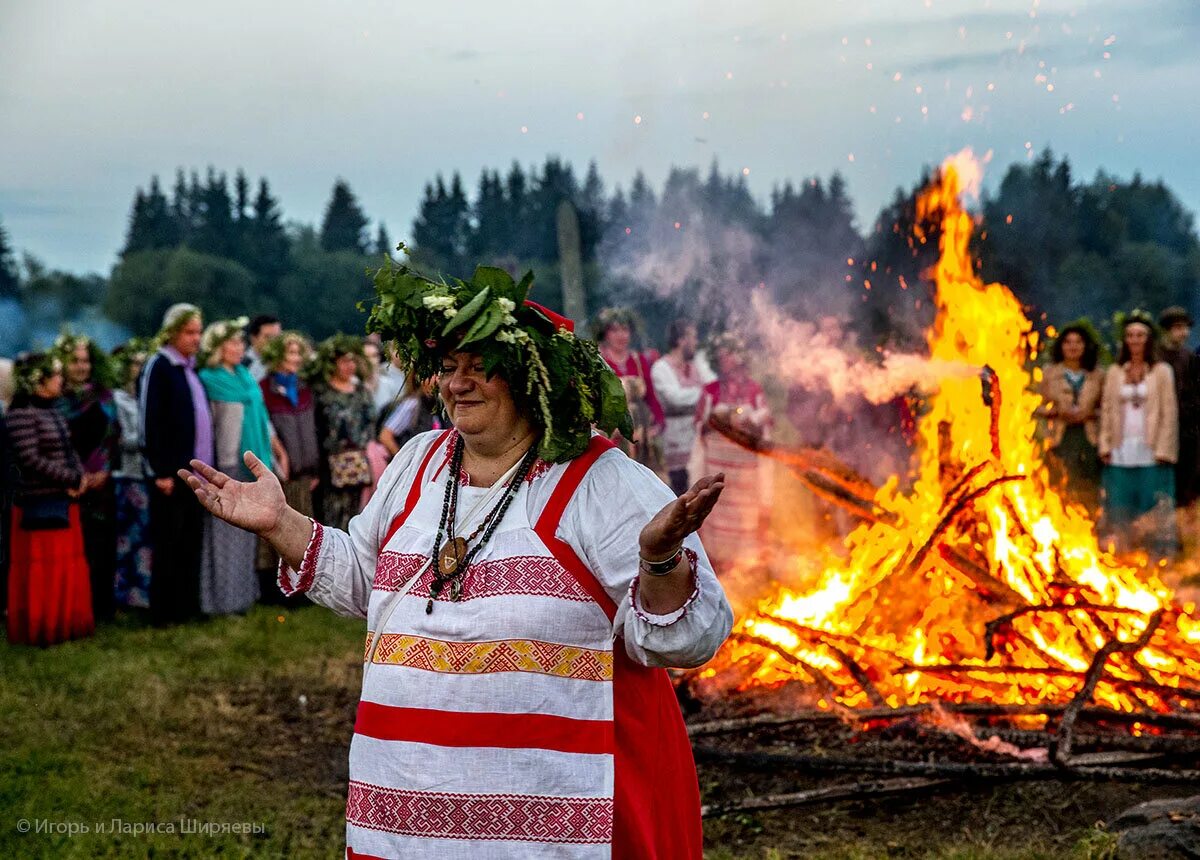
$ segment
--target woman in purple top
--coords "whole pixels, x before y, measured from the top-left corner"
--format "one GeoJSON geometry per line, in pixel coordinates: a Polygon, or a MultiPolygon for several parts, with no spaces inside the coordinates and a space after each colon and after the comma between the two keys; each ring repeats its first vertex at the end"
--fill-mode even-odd
{"type": "Polygon", "coordinates": [[[199,349],[203,327],[199,309],[191,304],[176,304],[167,310],[158,339],[163,346],[151,357],[143,371],[140,394],[142,428],[141,443],[151,485],[151,540],[154,565],[150,585],[150,614],[157,625],[187,620],[199,616],[201,550],[206,513],[176,472],[188,468],[193,457],[211,465],[214,459],[212,423],[206,392],[195,370],[195,357],[199,349]]]}

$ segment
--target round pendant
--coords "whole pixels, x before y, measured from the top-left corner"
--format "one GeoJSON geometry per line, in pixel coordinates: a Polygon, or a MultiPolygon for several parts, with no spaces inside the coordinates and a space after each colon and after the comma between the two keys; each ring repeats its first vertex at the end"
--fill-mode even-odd
{"type": "Polygon", "coordinates": [[[466,558],[468,547],[466,539],[462,537],[455,537],[444,544],[439,553],[438,563],[440,572],[444,576],[451,576],[458,572],[459,567],[466,558]]]}

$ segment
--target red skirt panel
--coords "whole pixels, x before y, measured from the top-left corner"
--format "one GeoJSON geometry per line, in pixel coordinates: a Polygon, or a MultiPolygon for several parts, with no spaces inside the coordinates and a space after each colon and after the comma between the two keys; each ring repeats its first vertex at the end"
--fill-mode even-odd
{"type": "Polygon", "coordinates": [[[27,531],[20,527],[21,509],[14,506],[11,536],[11,561],[8,589],[7,637],[11,643],[46,646],[91,635],[94,630],[89,569],[85,558],[78,504],[69,506],[69,525],[67,529],[27,531]]]}

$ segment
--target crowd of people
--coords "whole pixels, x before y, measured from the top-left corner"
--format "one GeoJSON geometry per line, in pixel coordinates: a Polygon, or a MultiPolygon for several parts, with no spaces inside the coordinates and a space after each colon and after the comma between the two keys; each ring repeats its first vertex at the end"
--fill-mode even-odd
{"type": "Polygon", "coordinates": [[[1164,309],[1157,321],[1146,311],[1134,310],[1121,319],[1118,355],[1107,368],[1101,366],[1101,341],[1089,324],[1069,324],[1057,336],[1041,382],[1046,441],[1051,463],[1072,499],[1101,515],[1099,531],[1121,551],[1141,547],[1160,560],[1176,555],[1200,488],[1200,357],[1188,348],[1194,318],[1181,306],[1164,309]]]}
{"type": "Polygon", "coordinates": [[[87,336],[65,333],[46,351],[21,355],[11,367],[11,399],[0,396],[0,495],[4,500],[0,556],[8,639],[15,643],[47,645],[88,635],[121,607],[144,613],[156,625],[246,611],[258,601],[284,601],[275,583],[278,558],[256,537],[206,514],[177,472],[196,458],[234,476],[249,477],[243,454],[249,450],[279,477],[290,506],[342,529],[363,508],[391,456],[413,435],[438,426],[433,394],[383,355],[378,343],[340,334],[316,345],[270,316],[215,321],[205,326],[198,307],[179,303],[167,310],[155,339],[131,339],[108,354],[87,336]]]}
{"type": "MultiPolygon", "coordinates": [[[[86,635],[122,607],[144,612],[157,625],[247,610],[258,601],[286,601],[276,586],[278,558],[264,541],[206,514],[177,473],[196,458],[232,476],[250,478],[243,454],[250,452],[279,477],[289,506],[343,531],[368,501],[388,463],[414,435],[442,426],[435,380],[418,380],[374,340],[339,334],[315,345],[271,315],[203,323],[198,307],[180,303],[167,310],[155,339],[135,338],[107,354],[85,335],[63,334],[48,351],[23,355],[14,364],[12,401],[0,415],[0,491],[11,508],[0,516],[0,571],[9,571],[0,599],[6,602],[8,637],[14,643],[49,644],[86,635]]],[[[1100,529],[1122,549],[1144,546],[1160,559],[1177,552],[1182,518],[1200,493],[1200,357],[1187,348],[1193,320],[1183,308],[1169,308],[1156,320],[1141,310],[1125,316],[1117,360],[1102,369],[1100,339],[1086,323],[1059,331],[1041,381],[1043,427],[1051,467],[1071,498],[1101,516],[1100,529]]],[[[745,554],[763,534],[772,496],[771,470],[754,454],[713,429],[711,419],[743,438],[768,439],[774,422],[762,388],[750,375],[746,345],[732,333],[715,337],[702,349],[696,326],[684,318],[665,328],[665,353],[637,350],[641,321],[628,309],[610,308],[598,313],[593,329],[600,355],[622,382],[633,419],[633,434],[618,443],[681,496],[698,476],[719,471],[727,475],[722,505],[703,525],[703,542],[717,569],[745,554]]]]}

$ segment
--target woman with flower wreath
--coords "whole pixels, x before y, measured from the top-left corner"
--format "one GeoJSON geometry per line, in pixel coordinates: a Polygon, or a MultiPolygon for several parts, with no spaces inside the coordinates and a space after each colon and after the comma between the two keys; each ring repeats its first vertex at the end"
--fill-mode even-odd
{"type": "Polygon", "coordinates": [[[111,620],[115,611],[114,587],[116,560],[116,504],[112,472],[118,452],[120,432],[116,406],[112,391],[115,382],[108,356],[86,335],[65,332],[54,341],[52,352],[62,363],[64,370],[63,397],[58,401],[67,421],[73,448],[83,464],[85,488],[79,500],[80,516],[90,574],[94,618],[98,621],[111,620]]]}
{"type": "Polygon", "coordinates": [[[113,392],[120,430],[119,450],[113,473],[116,515],[115,596],[117,605],[145,609],[149,607],[150,581],[152,570],[152,557],[150,527],[150,491],[140,447],[139,430],[141,423],[137,386],[141,372],[153,350],[153,345],[148,339],[134,338],[118,347],[112,353],[118,383],[113,392]]]}
{"type": "Polygon", "coordinates": [[[16,393],[7,417],[9,439],[18,473],[12,520],[7,625],[8,640],[13,643],[47,646],[90,635],[94,629],[90,583],[77,501],[84,487],[84,469],[70,442],[68,426],[59,404],[63,386],[63,366],[55,354],[35,353],[19,357],[15,365],[16,393]]]}
{"type": "Polygon", "coordinates": [[[661,436],[665,428],[665,413],[657,396],[650,369],[658,356],[638,352],[632,349],[633,336],[638,327],[638,319],[630,309],[623,307],[604,308],[598,313],[594,326],[594,335],[599,345],[600,354],[623,384],[633,423],[633,431],[627,440],[631,456],[663,477],[667,477],[663,454],[661,436]]]}
{"type": "Polygon", "coordinates": [[[1117,360],[1108,370],[1104,379],[1098,449],[1103,468],[1104,527],[1114,535],[1120,551],[1127,551],[1142,542],[1134,538],[1135,522],[1147,528],[1146,542],[1153,557],[1160,559],[1171,557],[1178,548],[1175,514],[1174,465],[1178,457],[1179,441],[1178,408],[1172,367],[1157,356],[1154,318],[1147,312],[1139,309],[1118,317],[1117,324],[1121,345],[1117,360]]]}
{"type": "Polygon", "coordinates": [[[759,438],[768,436],[773,425],[762,387],[749,375],[746,363],[746,346],[739,336],[727,332],[713,338],[707,350],[717,369],[717,379],[704,386],[696,411],[697,438],[692,472],[718,470],[727,476],[727,497],[720,513],[706,522],[703,537],[716,566],[723,571],[761,546],[773,487],[767,462],[710,427],[709,419],[714,416],[737,431],[759,438]]]}
{"type": "MultiPolygon", "coordinates": [[[[204,386],[212,413],[215,467],[244,479],[251,476],[241,461],[245,452],[250,451],[269,469],[274,464],[286,478],[288,462],[279,442],[271,433],[270,421],[260,388],[250,370],[242,364],[246,348],[244,332],[248,319],[242,318],[213,322],[205,329],[201,341],[199,377],[204,386]]],[[[253,535],[210,516],[205,523],[200,582],[200,610],[207,615],[242,613],[248,610],[260,596],[256,565],[257,541],[253,535]]]]}
{"type": "Polygon", "coordinates": [[[432,282],[404,267],[379,270],[370,327],[394,343],[418,378],[434,375],[453,428],[418,435],[393,458],[373,499],[345,533],[313,522],[287,507],[278,482],[256,459],[246,459],[257,480],[245,484],[200,464],[189,483],[210,512],[268,538],[282,556],[280,584],[344,615],[367,619],[363,688],[351,747],[347,823],[348,857],[466,858],[701,858],[698,781],[682,719],[665,667],[698,667],[715,653],[733,624],[730,608],[695,533],[724,486],[720,475],[702,479],[679,499],[648,470],[624,456],[602,434],[629,427],[622,388],[591,342],[574,336],[570,322],[525,301],[531,275],[517,283],[503,270],[479,267],[471,281],[432,282]]]}
{"type": "Polygon", "coordinates": [[[317,433],[322,452],[320,482],[317,504],[322,520],[336,528],[344,529],[363,507],[363,491],[373,480],[367,451],[368,445],[375,437],[376,414],[372,395],[362,382],[370,375],[361,338],[339,333],[321,342],[307,373],[316,396],[317,433]]]}
{"type": "MultiPolygon", "coordinates": [[[[299,374],[311,357],[312,350],[306,337],[297,331],[286,331],[266,342],[261,351],[261,359],[267,371],[259,386],[275,433],[287,458],[288,470],[281,480],[287,506],[310,518],[315,512],[313,495],[318,486],[321,454],[316,425],[316,405],[313,391],[299,374]]],[[[262,593],[278,599],[280,595],[275,584],[279,558],[266,541],[260,541],[257,562],[262,593]]]]}
{"type": "Polygon", "coordinates": [[[193,304],[178,303],[167,308],[156,341],[160,346],[147,362],[139,382],[140,441],[151,492],[150,515],[153,572],[150,583],[150,617],[157,626],[191,620],[199,615],[199,586],[205,512],[176,473],[194,459],[211,465],[214,456],[212,420],[207,395],[195,367],[203,331],[201,310],[193,304]]]}

